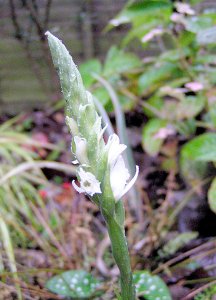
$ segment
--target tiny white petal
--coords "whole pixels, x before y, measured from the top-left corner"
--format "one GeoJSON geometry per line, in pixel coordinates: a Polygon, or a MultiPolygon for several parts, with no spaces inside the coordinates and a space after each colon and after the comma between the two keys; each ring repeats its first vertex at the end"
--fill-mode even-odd
{"type": "Polygon", "coordinates": [[[187,88],[194,92],[196,92],[202,90],[203,90],[204,87],[202,83],[198,82],[188,82],[190,83],[186,83],[185,86],[187,88]]]}
{"type": "Polygon", "coordinates": [[[147,42],[151,40],[156,36],[162,35],[164,31],[163,29],[159,28],[155,28],[151,30],[151,31],[144,35],[142,39],[140,40],[144,43],[147,42]]]}
{"type": "Polygon", "coordinates": [[[103,136],[103,135],[106,130],[108,126],[108,124],[104,125],[106,126],[100,131],[99,137],[98,135],[98,140],[100,140],[103,136]]]}
{"type": "Polygon", "coordinates": [[[120,24],[119,20],[115,19],[111,19],[109,23],[114,26],[119,26],[121,23],[120,24]]]}
{"type": "Polygon", "coordinates": [[[156,134],[154,134],[153,138],[158,139],[165,139],[169,136],[175,134],[175,129],[168,125],[168,126],[161,128],[160,128],[156,134]]]}
{"type": "Polygon", "coordinates": [[[118,25],[123,24],[129,22],[129,21],[128,17],[124,16],[120,16],[120,17],[117,18],[119,19],[111,19],[109,23],[113,25],[114,26],[120,26],[118,25]]]}
{"type": "Polygon", "coordinates": [[[79,161],[76,159],[72,161],[72,164],[79,164],[79,161]]]}
{"type": "Polygon", "coordinates": [[[170,18],[171,20],[172,21],[176,23],[179,23],[184,25],[185,23],[185,19],[184,15],[183,15],[179,13],[173,13],[170,18]]]}
{"type": "Polygon", "coordinates": [[[123,144],[120,144],[119,139],[119,137],[115,134],[111,134],[113,135],[110,135],[107,145],[108,149],[109,149],[108,156],[108,163],[111,164],[115,163],[120,154],[127,148],[127,146],[123,144]]]}
{"type": "Polygon", "coordinates": [[[120,155],[115,164],[111,167],[110,174],[110,182],[114,197],[117,201],[121,198],[122,192],[123,192],[128,179],[129,179],[130,175],[127,168],[126,169],[125,164],[122,156],[120,155]]]}
{"type": "Polygon", "coordinates": [[[72,184],[76,191],[78,191],[79,193],[83,193],[86,191],[84,190],[78,186],[77,185],[75,182],[75,179],[74,181],[73,179],[72,184]]]}
{"type": "Polygon", "coordinates": [[[119,199],[129,191],[134,184],[137,179],[139,172],[139,168],[140,167],[136,166],[136,172],[134,176],[128,184],[127,184],[122,192],[122,193],[119,198],[119,199]]]}
{"type": "Polygon", "coordinates": [[[177,2],[175,5],[178,12],[182,14],[193,15],[195,14],[195,12],[191,7],[189,4],[185,3],[183,3],[177,2]]]}

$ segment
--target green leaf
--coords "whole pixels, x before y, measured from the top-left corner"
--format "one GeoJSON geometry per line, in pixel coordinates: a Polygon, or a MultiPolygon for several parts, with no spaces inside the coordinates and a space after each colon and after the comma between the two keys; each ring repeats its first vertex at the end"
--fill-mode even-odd
{"type": "Polygon", "coordinates": [[[190,0],[190,4],[193,5],[197,4],[203,1],[204,0],[190,0]]]}
{"type": "Polygon", "coordinates": [[[154,156],[158,154],[163,143],[163,139],[159,138],[156,138],[155,136],[161,128],[165,128],[167,125],[167,121],[165,120],[155,118],[150,120],[149,120],[145,126],[144,126],[142,134],[142,144],[145,151],[150,155],[154,156]]]}
{"type": "Polygon", "coordinates": [[[207,15],[203,14],[203,15],[198,16],[185,19],[185,21],[186,29],[191,32],[198,34],[203,31],[207,30],[213,26],[213,23],[211,17],[207,15]]]}
{"type": "Polygon", "coordinates": [[[84,84],[87,88],[91,86],[96,80],[92,75],[93,73],[100,74],[102,69],[102,67],[100,61],[96,59],[91,59],[86,62],[81,64],[79,68],[79,70],[81,74],[83,81],[84,84]]]}
{"type": "Polygon", "coordinates": [[[216,59],[214,54],[206,53],[206,55],[202,55],[202,53],[199,54],[198,52],[196,59],[196,62],[200,64],[211,64],[213,62],[215,65],[216,59]]]}
{"type": "Polygon", "coordinates": [[[211,209],[215,214],[216,212],[216,177],[215,177],[212,182],[209,190],[208,191],[208,199],[209,205],[211,209]]]}
{"type": "Polygon", "coordinates": [[[163,99],[157,95],[155,95],[153,96],[143,103],[143,110],[145,114],[149,117],[153,117],[155,116],[156,112],[160,112],[162,110],[164,103],[163,99]],[[144,104],[148,103],[147,104],[147,105],[144,104]],[[155,110],[155,114],[154,112],[155,110]]]}
{"type": "Polygon", "coordinates": [[[124,111],[129,111],[133,109],[134,105],[134,101],[130,98],[122,94],[120,94],[118,96],[119,98],[119,102],[121,106],[124,111]]]}
{"type": "Polygon", "coordinates": [[[100,87],[96,89],[91,93],[101,102],[101,104],[104,106],[106,106],[111,103],[110,97],[107,91],[104,87],[100,87]]]}
{"type": "Polygon", "coordinates": [[[183,176],[188,179],[189,183],[193,185],[204,178],[207,172],[208,162],[212,162],[216,161],[216,133],[205,133],[193,139],[184,145],[181,150],[180,157],[180,165],[181,171],[183,176]]]}
{"type": "Polygon", "coordinates": [[[124,38],[122,44],[123,47],[125,47],[131,40],[135,38],[139,38],[139,39],[143,38],[143,36],[149,32],[154,28],[160,25],[161,25],[159,20],[154,18],[145,18],[150,20],[145,20],[145,22],[143,22],[139,25],[133,26],[133,27],[124,38]]]}
{"type": "Polygon", "coordinates": [[[141,62],[139,58],[135,55],[131,53],[127,53],[122,50],[117,48],[118,47],[113,46],[109,51],[106,58],[104,66],[103,74],[106,78],[112,75],[116,75],[117,72],[119,74],[130,71],[132,69],[137,68],[141,66],[141,62]]]}
{"type": "Polygon", "coordinates": [[[197,42],[201,45],[215,44],[216,42],[216,26],[213,26],[213,27],[205,29],[199,31],[197,35],[197,42]]]}
{"type": "Polygon", "coordinates": [[[161,14],[161,12],[168,9],[170,11],[172,7],[172,5],[169,0],[158,0],[150,1],[146,0],[142,0],[128,5],[126,7],[120,14],[121,18],[123,16],[131,21],[131,20],[136,19],[139,17],[141,17],[144,15],[154,14],[158,12],[159,13],[161,14]]]}
{"type": "Polygon", "coordinates": [[[216,103],[214,102],[209,105],[209,109],[210,123],[211,123],[215,126],[213,127],[216,127],[216,103]]]}
{"type": "Polygon", "coordinates": [[[160,87],[163,83],[171,78],[173,79],[178,77],[181,73],[177,65],[169,62],[165,62],[167,63],[163,63],[158,66],[152,66],[141,75],[138,81],[138,86],[139,94],[145,94],[153,92],[156,88],[160,87]]]}
{"type": "Polygon", "coordinates": [[[195,138],[183,146],[182,151],[182,156],[183,156],[189,160],[199,161],[203,161],[207,162],[216,161],[216,133],[205,133],[195,138]]]}
{"type": "Polygon", "coordinates": [[[70,297],[73,299],[88,299],[94,295],[98,294],[98,293],[97,289],[100,287],[101,283],[100,281],[96,279],[89,273],[83,270],[73,270],[71,271],[67,271],[59,275],[57,275],[48,280],[46,284],[46,288],[50,290],[52,292],[63,296],[70,297]]]}
{"type": "Polygon", "coordinates": [[[206,175],[208,167],[208,163],[204,161],[197,161],[190,159],[181,154],[180,159],[180,167],[182,176],[187,180],[187,183],[193,186],[196,186],[200,181],[204,179],[206,175]]]}
{"type": "Polygon", "coordinates": [[[173,62],[177,62],[181,59],[183,58],[191,55],[191,49],[188,47],[182,47],[180,52],[179,49],[169,50],[168,50],[165,52],[160,56],[160,60],[164,61],[173,62]]]}
{"type": "Polygon", "coordinates": [[[140,296],[144,296],[146,300],[172,300],[170,293],[168,288],[164,282],[159,276],[150,274],[148,271],[138,271],[133,274],[133,279],[135,286],[137,295],[140,296]]]}
{"type": "Polygon", "coordinates": [[[193,50],[194,50],[191,46],[193,46],[195,41],[196,36],[197,35],[192,32],[184,30],[180,35],[178,39],[179,46],[180,44],[182,49],[182,50],[178,49],[179,52],[183,51],[185,51],[183,52],[188,51],[191,55],[193,50]],[[187,46],[190,46],[189,50],[187,47],[186,49],[188,50],[184,50],[187,46]]]}
{"type": "Polygon", "coordinates": [[[182,121],[176,121],[174,125],[177,130],[182,136],[189,137],[194,134],[195,134],[196,130],[196,124],[194,119],[192,118],[188,119],[182,121]]]}
{"type": "Polygon", "coordinates": [[[126,36],[123,41],[124,46],[135,37],[140,38],[140,39],[147,33],[152,29],[158,26],[162,27],[164,24],[165,28],[169,22],[172,11],[172,7],[173,7],[172,3],[168,0],[162,0],[164,1],[159,0],[149,1],[143,0],[127,4],[120,14],[113,19],[108,27],[109,29],[113,26],[117,26],[121,24],[132,22],[132,28],[126,36]]]}
{"type": "Polygon", "coordinates": [[[184,97],[184,99],[177,104],[176,115],[177,120],[188,119],[192,118],[196,116],[201,112],[205,105],[205,99],[204,97],[200,95],[201,96],[192,96],[184,97]]]}

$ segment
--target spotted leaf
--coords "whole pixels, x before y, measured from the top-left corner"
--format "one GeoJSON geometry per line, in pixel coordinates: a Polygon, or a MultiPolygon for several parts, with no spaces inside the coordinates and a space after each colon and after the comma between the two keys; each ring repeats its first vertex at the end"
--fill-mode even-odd
{"type": "Polygon", "coordinates": [[[97,279],[96,279],[90,274],[83,270],[73,270],[71,271],[67,271],[58,275],[55,276],[48,280],[46,284],[46,288],[50,290],[51,292],[64,296],[69,297],[72,299],[88,299],[101,293],[100,286],[101,288],[101,282],[97,279]]]}
{"type": "Polygon", "coordinates": [[[146,300],[172,300],[170,293],[168,288],[164,282],[159,276],[153,275],[146,271],[138,271],[133,274],[133,278],[136,290],[137,295],[140,296],[144,296],[146,300]]]}

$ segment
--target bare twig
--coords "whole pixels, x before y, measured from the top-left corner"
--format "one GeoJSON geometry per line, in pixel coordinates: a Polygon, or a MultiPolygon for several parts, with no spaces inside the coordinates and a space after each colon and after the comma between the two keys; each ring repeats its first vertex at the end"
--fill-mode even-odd
{"type": "Polygon", "coordinates": [[[47,0],[45,11],[44,22],[44,26],[42,26],[46,29],[48,26],[50,16],[50,12],[51,8],[52,0],[47,0]]]}

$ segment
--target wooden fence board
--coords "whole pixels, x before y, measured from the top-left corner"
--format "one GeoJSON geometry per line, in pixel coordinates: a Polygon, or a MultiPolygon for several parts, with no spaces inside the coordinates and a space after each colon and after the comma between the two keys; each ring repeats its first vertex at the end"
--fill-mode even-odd
{"type": "MultiPolygon", "coordinates": [[[[53,0],[50,15],[49,30],[56,34],[59,38],[63,39],[77,63],[85,59],[90,55],[98,55],[103,57],[110,46],[110,40],[118,42],[121,33],[113,31],[106,35],[101,33],[110,18],[114,16],[123,6],[128,1],[124,0],[93,0],[89,1],[83,0],[53,0]],[[85,43],[87,42],[92,48],[90,52],[85,43]]],[[[38,107],[48,99],[34,73],[21,44],[15,37],[15,30],[10,16],[9,1],[0,1],[0,110],[19,111],[29,107],[38,107]]],[[[52,84],[50,81],[50,74],[46,64],[43,58],[43,53],[40,46],[35,29],[33,29],[31,37],[32,39],[30,44],[31,54],[37,62],[44,81],[49,89],[52,84]]],[[[28,12],[22,8],[20,0],[14,0],[19,21],[22,26],[24,32],[27,34],[31,24],[28,12]]],[[[40,13],[44,13],[44,9],[46,2],[45,0],[37,0],[40,13]]]]}

